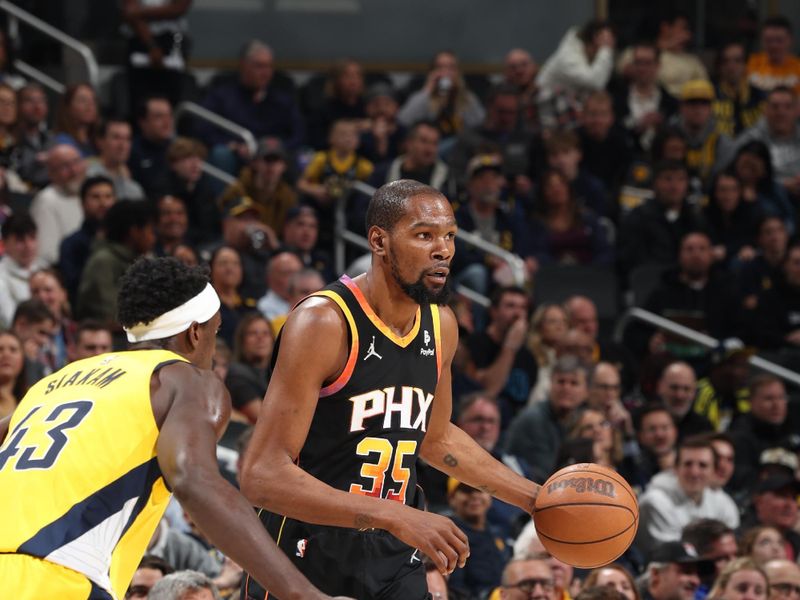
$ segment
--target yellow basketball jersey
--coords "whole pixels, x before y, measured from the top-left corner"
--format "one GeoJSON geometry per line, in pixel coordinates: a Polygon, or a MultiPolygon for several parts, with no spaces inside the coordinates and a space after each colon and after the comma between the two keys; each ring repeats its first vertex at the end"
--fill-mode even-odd
{"type": "Polygon", "coordinates": [[[73,569],[121,599],[165,509],[170,496],[157,463],[156,446],[159,433],[149,398],[151,374],[160,366],[185,359],[171,352],[159,350],[139,350],[101,355],[72,363],[33,385],[14,412],[6,439],[0,448],[0,553],[17,553],[35,556],[73,569]]]}

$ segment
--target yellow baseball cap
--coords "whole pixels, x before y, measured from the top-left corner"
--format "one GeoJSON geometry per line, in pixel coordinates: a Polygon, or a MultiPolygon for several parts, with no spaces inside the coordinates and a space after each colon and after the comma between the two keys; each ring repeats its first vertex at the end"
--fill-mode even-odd
{"type": "Polygon", "coordinates": [[[709,81],[701,79],[696,79],[684,83],[681,89],[680,98],[681,101],[712,101],[715,97],[714,89],[709,81]]]}

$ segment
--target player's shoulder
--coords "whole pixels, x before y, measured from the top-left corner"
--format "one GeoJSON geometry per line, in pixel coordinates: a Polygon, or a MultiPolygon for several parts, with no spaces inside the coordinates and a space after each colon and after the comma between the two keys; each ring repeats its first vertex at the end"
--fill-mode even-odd
{"type": "Polygon", "coordinates": [[[161,367],[153,373],[153,377],[158,379],[160,384],[171,390],[183,392],[198,388],[203,389],[206,394],[212,395],[218,392],[221,398],[226,392],[225,385],[217,374],[211,370],[201,368],[191,362],[181,361],[175,361],[161,367]]]}
{"type": "Polygon", "coordinates": [[[346,332],[346,320],[342,309],[335,300],[321,295],[312,295],[304,300],[290,312],[282,331],[284,337],[291,336],[313,334],[318,339],[325,339],[321,336],[334,334],[338,332],[346,332]]]}

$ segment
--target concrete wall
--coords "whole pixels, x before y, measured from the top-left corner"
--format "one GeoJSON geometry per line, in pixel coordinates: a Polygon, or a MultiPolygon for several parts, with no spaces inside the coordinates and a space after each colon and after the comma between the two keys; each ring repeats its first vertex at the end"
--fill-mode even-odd
{"type": "Polygon", "coordinates": [[[508,49],[518,46],[529,49],[540,63],[554,49],[569,26],[590,19],[594,12],[594,0],[412,0],[195,0],[189,19],[194,46],[193,55],[196,59],[235,58],[243,39],[258,37],[272,45],[279,61],[328,61],[347,56],[369,63],[427,63],[438,49],[454,49],[465,64],[499,64],[508,49]],[[309,6],[312,10],[298,10],[309,6]]]}

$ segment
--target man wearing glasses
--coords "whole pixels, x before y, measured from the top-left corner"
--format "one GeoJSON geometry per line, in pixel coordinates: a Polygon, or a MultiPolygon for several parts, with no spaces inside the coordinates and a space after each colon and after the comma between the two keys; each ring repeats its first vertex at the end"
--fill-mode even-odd
{"type": "Polygon", "coordinates": [[[545,560],[523,558],[509,562],[503,571],[501,594],[500,599],[505,600],[552,600],[554,588],[554,583],[551,568],[545,560]]]}
{"type": "Polygon", "coordinates": [[[796,599],[800,598],[800,566],[790,560],[784,559],[776,559],[767,562],[764,567],[770,583],[769,588],[770,592],[768,600],[781,600],[796,599]]]}

